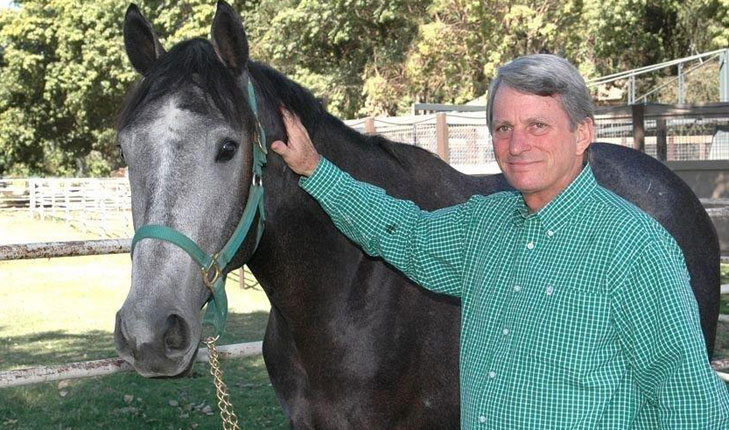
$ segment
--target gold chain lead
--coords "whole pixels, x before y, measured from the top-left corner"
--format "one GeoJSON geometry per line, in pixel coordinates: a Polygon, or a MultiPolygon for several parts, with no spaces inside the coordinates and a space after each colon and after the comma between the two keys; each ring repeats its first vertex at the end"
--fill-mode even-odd
{"type": "Polygon", "coordinates": [[[224,430],[240,430],[237,417],[230,399],[227,386],[223,380],[223,372],[220,366],[219,355],[215,343],[219,337],[207,337],[204,341],[208,349],[209,355],[210,372],[214,379],[214,383],[216,390],[216,395],[224,430]]]}

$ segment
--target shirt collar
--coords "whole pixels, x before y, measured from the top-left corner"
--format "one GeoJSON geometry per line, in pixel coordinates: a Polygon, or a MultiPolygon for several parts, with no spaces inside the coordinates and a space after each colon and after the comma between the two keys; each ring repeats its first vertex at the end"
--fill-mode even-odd
{"type": "Polygon", "coordinates": [[[534,216],[538,217],[545,229],[553,234],[562,228],[568,221],[572,219],[575,213],[589,197],[598,184],[588,163],[580,173],[566,188],[544,207],[534,214],[530,214],[522,196],[519,197],[512,218],[517,225],[522,225],[526,219],[534,216]]]}

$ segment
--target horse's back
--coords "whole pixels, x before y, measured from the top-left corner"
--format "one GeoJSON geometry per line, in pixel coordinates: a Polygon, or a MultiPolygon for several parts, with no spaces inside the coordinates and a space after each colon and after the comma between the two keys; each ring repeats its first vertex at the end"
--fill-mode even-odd
{"type": "Polygon", "coordinates": [[[692,288],[699,306],[702,328],[709,353],[713,351],[719,307],[719,266],[720,262],[718,237],[712,222],[699,200],[687,184],[664,164],[654,158],[629,148],[597,142],[590,147],[590,162],[597,181],[603,186],[639,207],[654,218],[671,234],[682,249],[690,276],[692,288]]]}

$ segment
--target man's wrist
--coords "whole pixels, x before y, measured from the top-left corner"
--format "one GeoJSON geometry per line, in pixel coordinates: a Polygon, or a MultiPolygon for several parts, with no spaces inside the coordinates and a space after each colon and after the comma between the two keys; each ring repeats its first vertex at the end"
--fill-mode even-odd
{"type": "Polygon", "coordinates": [[[317,199],[324,198],[339,182],[342,178],[343,172],[330,162],[324,157],[320,157],[320,160],[316,168],[309,177],[300,176],[299,184],[305,191],[317,199]]]}
{"type": "Polygon", "coordinates": [[[318,154],[316,154],[316,161],[313,167],[308,172],[304,172],[303,176],[308,178],[309,177],[313,175],[313,174],[317,169],[321,163],[321,161],[322,157],[318,154]]]}

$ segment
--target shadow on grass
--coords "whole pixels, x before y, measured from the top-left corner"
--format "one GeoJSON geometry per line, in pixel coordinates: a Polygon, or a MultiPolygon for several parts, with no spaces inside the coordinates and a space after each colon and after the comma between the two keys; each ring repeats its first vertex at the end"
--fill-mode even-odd
{"type": "MultiPolygon", "coordinates": [[[[32,386],[0,389],[0,428],[17,430],[22,429],[72,428],[81,430],[102,428],[117,429],[220,429],[221,423],[216,409],[215,390],[206,364],[196,363],[192,377],[172,379],[146,379],[134,373],[127,373],[79,380],[40,384],[32,386]]],[[[0,369],[38,365],[48,365],[115,356],[112,333],[98,331],[76,334],[54,331],[0,339],[0,369]]],[[[226,384],[230,387],[230,395],[243,428],[262,429],[286,429],[287,424],[271,386],[262,357],[223,360],[226,384]]],[[[248,314],[230,313],[225,335],[219,344],[255,341],[263,339],[268,313],[256,312],[248,314]]]]}
{"type": "MultiPolygon", "coordinates": [[[[113,333],[97,330],[81,333],[68,333],[60,330],[45,332],[29,334],[30,335],[0,338],[0,370],[21,367],[29,367],[41,365],[57,365],[73,362],[116,357],[114,346],[113,333]]],[[[249,342],[262,340],[264,335],[268,317],[268,312],[255,312],[253,313],[229,313],[225,332],[218,344],[249,342]]]]}

